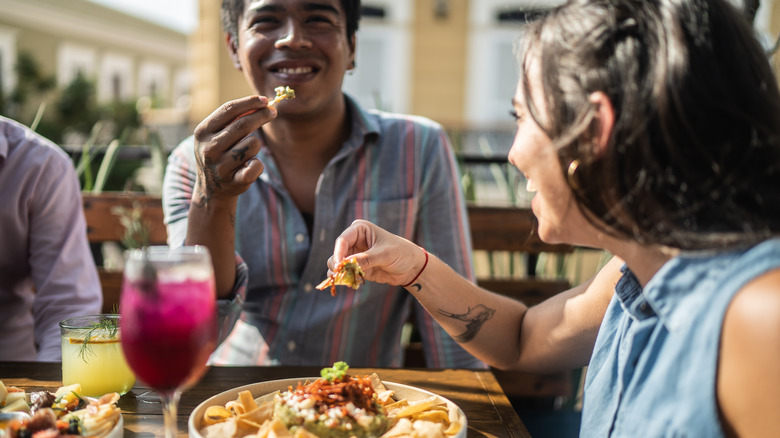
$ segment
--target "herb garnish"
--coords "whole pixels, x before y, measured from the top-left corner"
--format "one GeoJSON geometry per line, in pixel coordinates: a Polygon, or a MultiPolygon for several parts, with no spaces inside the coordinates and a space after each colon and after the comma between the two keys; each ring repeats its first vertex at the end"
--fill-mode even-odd
{"type": "Polygon", "coordinates": [[[118,319],[114,318],[101,317],[99,321],[94,322],[88,327],[78,354],[80,358],[86,362],[88,355],[95,355],[91,348],[92,339],[99,336],[105,339],[112,339],[116,338],[118,331],[118,319]]]}
{"type": "Polygon", "coordinates": [[[347,363],[342,361],[338,361],[333,364],[333,367],[327,368],[323,368],[320,373],[322,378],[330,382],[334,380],[341,379],[345,376],[347,371],[349,367],[347,363]]]}

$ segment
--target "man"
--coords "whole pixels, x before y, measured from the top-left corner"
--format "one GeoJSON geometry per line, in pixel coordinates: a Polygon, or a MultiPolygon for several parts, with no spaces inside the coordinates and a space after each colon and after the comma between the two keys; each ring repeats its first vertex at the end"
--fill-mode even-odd
{"type": "Polygon", "coordinates": [[[0,116],[0,220],[0,334],[0,361],[61,361],[61,348],[59,322],[69,317],[101,313],[102,295],[96,268],[86,237],[86,225],[82,206],[79,182],[70,158],[57,146],[21,124],[0,116]]]}
{"type": "MultiPolygon", "coordinates": [[[[254,364],[329,365],[341,359],[353,366],[402,366],[401,332],[413,300],[402,288],[370,283],[357,290],[339,287],[336,297],[313,288],[326,277],[328,256],[339,231],[356,219],[369,217],[435,253],[462,274],[473,279],[467,219],[456,166],[448,139],[440,126],[426,119],[364,110],[341,91],[343,75],[354,67],[360,0],[224,0],[222,10],[227,45],[234,63],[257,94],[223,104],[196,128],[194,137],[184,141],[171,155],[164,185],[164,203],[170,243],[207,245],[212,255],[219,297],[238,307],[246,296],[239,322],[211,359],[215,364],[254,364]],[[278,86],[291,86],[297,97],[278,103],[278,109],[267,107],[268,98],[278,86]]],[[[416,314],[425,347],[427,364],[433,367],[480,367],[485,366],[460,348],[421,308],[416,314]]]]}

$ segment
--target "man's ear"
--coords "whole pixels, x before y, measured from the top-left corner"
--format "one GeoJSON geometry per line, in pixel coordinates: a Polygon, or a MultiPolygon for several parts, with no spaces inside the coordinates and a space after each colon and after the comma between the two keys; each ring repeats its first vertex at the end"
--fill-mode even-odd
{"type": "Polygon", "coordinates": [[[229,55],[232,61],[234,66],[237,70],[242,71],[242,67],[237,53],[238,47],[237,41],[230,34],[226,34],[225,39],[226,44],[229,55]]]}
{"type": "Polygon", "coordinates": [[[615,118],[614,109],[610,100],[605,93],[600,91],[589,94],[589,100],[594,106],[596,113],[595,117],[596,121],[597,131],[594,136],[596,141],[595,146],[597,149],[597,155],[603,154],[606,150],[608,142],[614,127],[615,118]]]}
{"type": "Polygon", "coordinates": [[[349,59],[348,70],[351,70],[355,68],[356,64],[355,60],[356,56],[356,37],[353,33],[349,41],[350,50],[351,48],[349,59]]]}

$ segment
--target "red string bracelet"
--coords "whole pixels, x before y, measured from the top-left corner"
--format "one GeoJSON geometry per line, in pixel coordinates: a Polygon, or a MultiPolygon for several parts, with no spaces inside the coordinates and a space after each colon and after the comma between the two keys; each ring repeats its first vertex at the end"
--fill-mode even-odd
{"type": "Polygon", "coordinates": [[[425,269],[428,263],[429,258],[429,254],[428,253],[424,248],[420,247],[419,247],[423,252],[425,256],[425,261],[421,269],[415,277],[408,284],[401,286],[405,288],[411,286],[420,276],[425,269]]]}

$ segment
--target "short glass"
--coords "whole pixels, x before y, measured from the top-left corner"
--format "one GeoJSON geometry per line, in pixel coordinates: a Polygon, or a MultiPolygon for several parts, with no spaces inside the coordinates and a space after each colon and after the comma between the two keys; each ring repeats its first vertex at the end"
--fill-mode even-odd
{"type": "Polygon", "coordinates": [[[136,380],[125,359],[120,341],[119,332],[120,316],[115,314],[101,314],[69,318],[60,322],[62,349],[62,382],[64,386],[77,383],[81,385],[83,396],[98,397],[108,393],[116,392],[122,395],[130,391],[136,380]]]}

